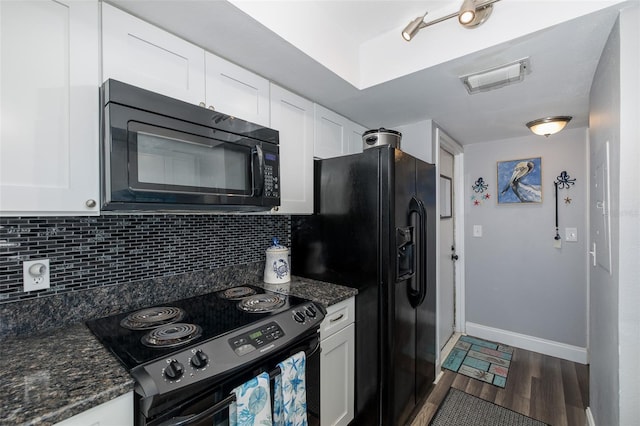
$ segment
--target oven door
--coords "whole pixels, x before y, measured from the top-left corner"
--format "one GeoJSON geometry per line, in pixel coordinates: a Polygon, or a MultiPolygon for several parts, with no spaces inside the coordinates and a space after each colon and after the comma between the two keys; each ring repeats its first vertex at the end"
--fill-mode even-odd
{"type": "MultiPolygon", "coordinates": [[[[105,111],[107,122],[105,128],[103,154],[103,209],[200,209],[209,206],[223,206],[227,205],[253,207],[263,205],[272,188],[265,188],[265,182],[270,183],[274,168],[277,177],[278,146],[248,137],[117,104],[109,104],[105,111]]],[[[277,205],[280,200],[275,200],[272,204],[277,205]]]]}
{"type": "MultiPolygon", "coordinates": [[[[149,418],[145,417],[139,409],[140,397],[136,394],[136,426],[220,426],[229,424],[229,407],[233,400],[232,390],[264,371],[268,371],[272,380],[276,373],[275,368],[278,363],[301,351],[306,351],[306,369],[305,373],[308,423],[315,426],[320,426],[320,345],[319,336],[316,329],[314,333],[295,343],[274,353],[254,364],[246,367],[221,381],[215,381],[197,389],[185,389],[179,394],[158,402],[158,406],[151,410],[149,418]]],[[[272,407],[273,405],[273,379],[271,383],[272,407]]]]}

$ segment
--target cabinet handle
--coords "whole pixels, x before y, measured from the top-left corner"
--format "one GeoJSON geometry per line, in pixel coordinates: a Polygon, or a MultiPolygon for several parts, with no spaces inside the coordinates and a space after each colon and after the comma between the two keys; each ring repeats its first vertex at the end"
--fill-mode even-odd
{"type": "Polygon", "coordinates": [[[207,108],[214,111],[215,111],[215,107],[212,105],[211,105],[207,108]]]}
{"type": "Polygon", "coordinates": [[[279,206],[274,206],[273,208],[272,206],[272,211],[276,212],[279,211],[279,206]]]}
{"type": "Polygon", "coordinates": [[[205,102],[200,102],[199,105],[201,107],[206,107],[206,106],[205,102]]]}
{"type": "Polygon", "coordinates": [[[344,314],[340,314],[340,315],[334,318],[332,318],[331,317],[330,322],[335,322],[341,320],[344,316],[344,314]]]}
{"type": "Polygon", "coordinates": [[[94,208],[96,205],[96,201],[92,199],[88,199],[85,203],[85,205],[89,208],[94,208]]]}

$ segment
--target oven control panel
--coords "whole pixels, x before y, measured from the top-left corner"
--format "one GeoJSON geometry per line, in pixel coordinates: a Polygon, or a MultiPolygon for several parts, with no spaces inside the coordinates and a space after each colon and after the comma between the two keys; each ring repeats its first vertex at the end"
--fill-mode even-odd
{"type": "Polygon", "coordinates": [[[276,322],[271,322],[262,326],[228,340],[229,343],[237,355],[242,356],[252,352],[266,344],[268,344],[284,336],[285,334],[281,327],[276,322]]]}

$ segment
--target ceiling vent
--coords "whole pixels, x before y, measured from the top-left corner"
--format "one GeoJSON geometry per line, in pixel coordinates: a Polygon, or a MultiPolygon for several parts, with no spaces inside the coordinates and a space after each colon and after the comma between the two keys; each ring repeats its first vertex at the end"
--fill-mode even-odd
{"type": "Polygon", "coordinates": [[[492,90],[516,83],[524,80],[524,75],[531,73],[529,57],[514,62],[496,67],[476,73],[461,76],[460,78],[470,95],[471,94],[492,90]]]}

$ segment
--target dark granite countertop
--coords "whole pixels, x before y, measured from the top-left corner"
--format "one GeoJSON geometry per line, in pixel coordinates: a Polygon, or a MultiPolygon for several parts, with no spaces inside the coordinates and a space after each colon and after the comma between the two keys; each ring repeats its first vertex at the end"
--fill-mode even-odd
{"type": "Polygon", "coordinates": [[[134,380],[104,346],[98,342],[83,324],[77,324],[40,335],[8,339],[0,343],[0,358],[2,362],[0,369],[2,380],[0,387],[0,425],[51,425],[133,390],[134,380]]]}
{"type": "MultiPolygon", "coordinates": [[[[83,323],[76,323],[41,334],[11,337],[0,342],[0,373],[3,379],[0,389],[0,425],[51,425],[133,390],[134,383],[131,377],[107,349],[102,346],[83,323]]],[[[289,288],[290,294],[315,301],[327,307],[357,295],[357,290],[342,286],[293,276],[289,288]]],[[[269,288],[264,282],[255,282],[251,284],[269,288]]],[[[221,286],[217,285],[212,291],[219,290],[221,286]]]]}
{"type": "MultiPolygon", "coordinates": [[[[358,291],[355,289],[330,283],[299,277],[292,277],[289,287],[289,294],[317,302],[325,307],[333,305],[356,295],[358,291]]],[[[255,284],[269,289],[269,285],[262,282],[255,284]]]]}

